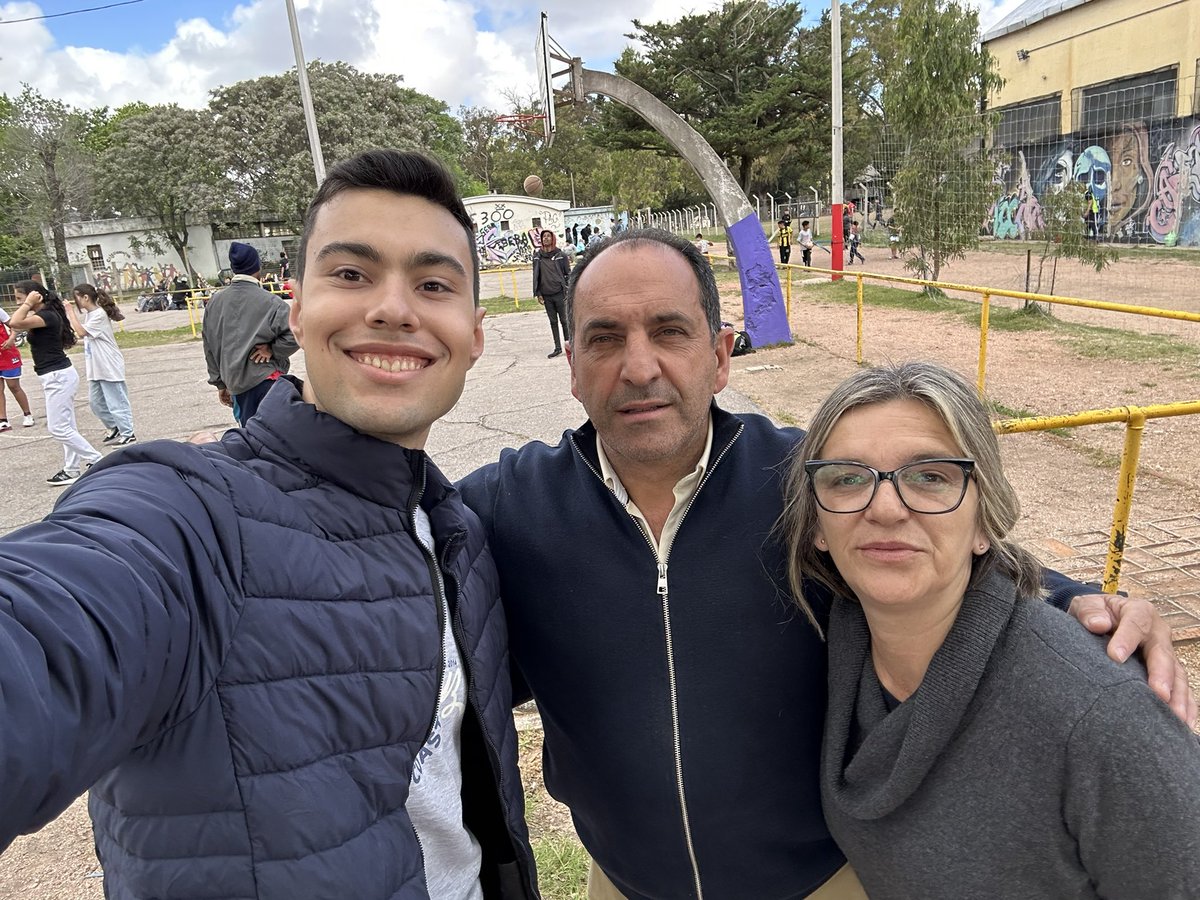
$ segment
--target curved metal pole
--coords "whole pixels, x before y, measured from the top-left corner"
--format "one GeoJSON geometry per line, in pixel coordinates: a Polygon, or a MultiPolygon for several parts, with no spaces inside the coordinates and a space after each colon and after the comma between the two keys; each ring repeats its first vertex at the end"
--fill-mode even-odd
{"type": "Polygon", "coordinates": [[[754,208],[719,156],[690,125],[652,94],[627,79],[611,74],[584,69],[577,61],[572,66],[575,94],[598,94],[609,97],[639,114],[681,154],[705,184],[715,204],[737,261],[743,297],[745,326],[755,347],[792,343],[791,333],[778,276],[766,237],[754,208]]]}

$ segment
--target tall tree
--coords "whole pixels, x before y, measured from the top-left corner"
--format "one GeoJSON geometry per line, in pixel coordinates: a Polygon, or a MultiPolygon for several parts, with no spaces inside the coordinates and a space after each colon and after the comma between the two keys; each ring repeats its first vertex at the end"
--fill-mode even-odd
{"type": "MultiPolygon", "coordinates": [[[[729,160],[743,189],[750,190],[755,164],[779,147],[802,148],[827,142],[829,90],[828,37],[821,48],[818,29],[802,27],[802,8],[793,1],[727,0],[721,8],[710,13],[687,15],[675,22],[646,24],[634,19],[634,32],[626,36],[638,40],[646,49],[641,53],[628,47],[615,64],[616,72],[651,92],[692,125],[723,159],[729,160]]],[[[608,104],[605,140],[610,149],[654,150],[664,155],[675,155],[636,113],[614,104],[608,104]]]]}
{"type": "Polygon", "coordinates": [[[89,126],[88,115],[57,100],[44,97],[29,85],[24,85],[21,93],[0,107],[4,116],[0,124],[0,178],[13,198],[11,208],[25,228],[45,226],[50,230],[56,274],[61,285],[71,278],[65,239],[65,223],[90,215],[95,158],[83,139],[89,126]]]}
{"type": "Polygon", "coordinates": [[[194,280],[197,276],[188,256],[188,225],[201,220],[205,213],[223,207],[230,192],[228,181],[210,145],[213,123],[208,111],[187,109],[173,105],[146,107],[121,117],[101,161],[101,178],[108,204],[120,214],[149,217],[155,224],[147,232],[146,241],[152,248],[165,242],[185,261],[194,280]]]}
{"type": "Polygon", "coordinates": [[[938,280],[943,264],[977,245],[981,226],[995,197],[994,168],[983,148],[989,117],[981,114],[981,100],[1002,84],[992,57],[978,42],[978,12],[952,0],[902,0],[896,35],[896,66],[886,75],[884,101],[887,122],[902,148],[903,160],[893,182],[897,219],[903,230],[903,245],[916,251],[905,263],[922,276],[938,280]]]}
{"type": "MultiPolygon", "coordinates": [[[[209,107],[217,126],[207,138],[237,187],[244,207],[274,210],[297,226],[316,186],[296,75],[294,71],[248,80],[213,90],[209,107]]],[[[461,175],[464,149],[461,125],[450,116],[444,103],[401,85],[401,76],[361,73],[348,63],[309,62],[308,73],[323,153],[329,165],[376,145],[431,152],[461,175]]]]}

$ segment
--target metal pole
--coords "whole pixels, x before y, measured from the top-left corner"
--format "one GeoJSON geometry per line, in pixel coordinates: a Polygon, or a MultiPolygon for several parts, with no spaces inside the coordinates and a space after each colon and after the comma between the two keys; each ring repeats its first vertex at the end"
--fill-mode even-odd
{"type": "Polygon", "coordinates": [[[325,165],[316,123],[299,30],[293,0],[286,0],[286,5],[295,56],[303,110],[317,184],[319,186],[325,178],[325,165]]]}
{"type": "MultiPolygon", "coordinates": [[[[839,0],[831,0],[832,130],[832,169],[831,202],[832,212],[831,233],[832,268],[836,271],[842,271],[844,249],[842,233],[843,201],[843,109],[842,86],[842,49],[840,7],[839,0]]],[[[833,275],[834,280],[840,279],[840,275],[833,275]]]]}

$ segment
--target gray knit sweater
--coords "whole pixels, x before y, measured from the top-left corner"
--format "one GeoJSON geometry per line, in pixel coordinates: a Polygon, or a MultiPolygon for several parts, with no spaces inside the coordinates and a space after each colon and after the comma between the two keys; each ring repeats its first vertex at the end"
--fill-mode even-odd
{"type": "Polygon", "coordinates": [[[1200,897],[1200,743],[1149,689],[1140,663],[1115,664],[1105,656],[1104,642],[1046,603],[1016,601],[1012,582],[995,574],[967,595],[956,621],[916,693],[889,714],[871,661],[869,630],[859,605],[837,601],[829,627],[829,703],[822,762],[823,804],[829,827],[873,900],[972,900],[1094,898],[1169,900],[1200,897]]]}

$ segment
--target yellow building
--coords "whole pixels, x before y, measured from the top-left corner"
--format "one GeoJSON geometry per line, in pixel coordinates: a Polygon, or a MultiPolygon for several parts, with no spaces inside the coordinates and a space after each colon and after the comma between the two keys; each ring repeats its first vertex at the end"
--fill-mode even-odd
{"type": "Polygon", "coordinates": [[[1200,247],[1200,0],[1028,0],[986,32],[981,39],[998,63],[1005,85],[989,99],[989,107],[1001,115],[992,143],[1008,152],[1007,167],[1001,174],[1007,190],[993,213],[992,232],[998,237],[1019,237],[1038,223],[1039,197],[1073,179],[1085,185],[1096,202],[1091,227],[1101,239],[1200,247]]]}

